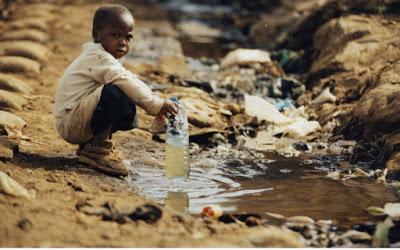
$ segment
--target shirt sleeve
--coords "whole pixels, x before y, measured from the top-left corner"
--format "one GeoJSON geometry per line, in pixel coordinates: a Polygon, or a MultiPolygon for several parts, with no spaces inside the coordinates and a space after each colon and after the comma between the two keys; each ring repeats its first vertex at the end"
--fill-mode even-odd
{"type": "Polygon", "coordinates": [[[107,56],[103,56],[96,65],[96,66],[92,71],[94,79],[99,82],[105,84],[110,83],[114,85],[119,87],[134,103],[144,109],[148,114],[156,115],[159,111],[164,103],[164,100],[153,93],[149,87],[136,76],[122,66],[122,64],[115,59],[107,56]]]}

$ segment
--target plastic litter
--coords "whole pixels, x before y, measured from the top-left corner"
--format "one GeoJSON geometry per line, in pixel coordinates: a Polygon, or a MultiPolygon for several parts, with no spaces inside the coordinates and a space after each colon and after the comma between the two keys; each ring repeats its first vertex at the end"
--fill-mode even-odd
{"type": "MultiPolygon", "coordinates": [[[[250,116],[254,116],[258,118],[259,121],[264,120],[272,123],[278,125],[274,130],[274,134],[282,133],[294,137],[302,137],[312,133],[316,131],[321,128],[319,122],[315,121],[309,121],[304,118],[299,116],[295,117],[288,117],[278,111],[276,107],[267,101],[260,97],[256,96],[245,95],[245,113],[250,116]]],[[[295,109],[294,113],[302,114],[304,110],[304,106],[302,109],[297,112],[295,109]]]]}
{"type": "Polygon", "coordinates": [[[318,105],[325,103],[334,103],[336,100],[337,99],[336,96],[331,93],[329,88],[327,88],[323,90],[320,95],[313,100],[312,99],[311,104],[318,105]]]}
{"type": "Polygon", "coordinates": [[[240,65],[254,63],[266,63],[271,62],[270,53],[266,51],[255,49],[237,49],[228,53],[225,57],[221,62],[221,68],[225,68],[234,65],[240,65]]]}
{"type": "Polygon", "coordinates": [[[201,216],[206,217],[217,218],[221,216],[222,214],[222,208],[218,205],[210,205],[206,206],[202,209],[201,216]]]}
{"type": "Polygon", "coordinates": [[[177,103],[179,108],[179,113],[175,116],[169,116],[168,121],[166,135],[166,162],[165,166],[166,170],[166,175],[168,178],[183,177],[186,179],[188,178],[190,169],[189,140],[189,136],[188,121],[183,107],[175,96],[171,100],[177,103]]]}

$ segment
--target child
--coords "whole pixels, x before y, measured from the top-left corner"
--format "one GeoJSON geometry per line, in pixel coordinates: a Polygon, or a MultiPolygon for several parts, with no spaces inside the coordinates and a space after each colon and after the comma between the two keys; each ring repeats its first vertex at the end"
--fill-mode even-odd
{"type": "Polygon", "coordinates": [[[153,94],[149,88],[133,74],[124,68],[118,60],[128,53],[131,41],[133,37],[134,20],[132,15],[128,9],[120,5],[106,5],[98,9],[94,15],[92,32],[93,42],[89,42],[83,45],[83,50],[80,56],[74,60],[64,73],[60,81],[56,94],[54,112],[57,130],[63,139],[72,144],[79,144],[79,149],[77,150],[78,160],[83,163],[88,164],[111,175],[118,176],[128,176],[128,171],[121,158],[114,148],[113,142],[110,140],[111,134],[118,130],[128,130],[136,127],[136,112],[135,105],[142,107],[148,114],[157,115],[157,119],[163,119],[167,113],[177,114],[178,108],[176,104],[168,100],[162,99],[153,94]]]}

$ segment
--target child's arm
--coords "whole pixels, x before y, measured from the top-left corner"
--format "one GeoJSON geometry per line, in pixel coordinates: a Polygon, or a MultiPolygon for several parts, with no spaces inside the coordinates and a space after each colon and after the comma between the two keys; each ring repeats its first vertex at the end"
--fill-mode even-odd
{"type": "Polygon", "coordinates": [[[171,112],[174,108],[169,104],[165,104],[167,101],[154,94],[148,86],[129,71],[126,69],[116,60],[110,55],[101,55],[101,57],[94,57],[95,61],[91,63],[91,69],[89,74],[98,82],[102,84],[110,83],[118,87],[137,105],[144,109],[148,113],[152,115],[157,115],[160,111],[165,112],[171,112]]]}

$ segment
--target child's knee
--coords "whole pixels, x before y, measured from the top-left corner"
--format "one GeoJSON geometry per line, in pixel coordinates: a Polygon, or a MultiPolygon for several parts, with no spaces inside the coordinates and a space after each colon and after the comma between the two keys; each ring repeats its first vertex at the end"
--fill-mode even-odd
{"type": "Polygon", "coordinates": [[[102,95],[106,96],[105,97],[111,101],[116,101],[120,100],[125,97],[125,94],[116,86],[112,84],[107,84],[103,87],[103,91],[102,95]]]}

